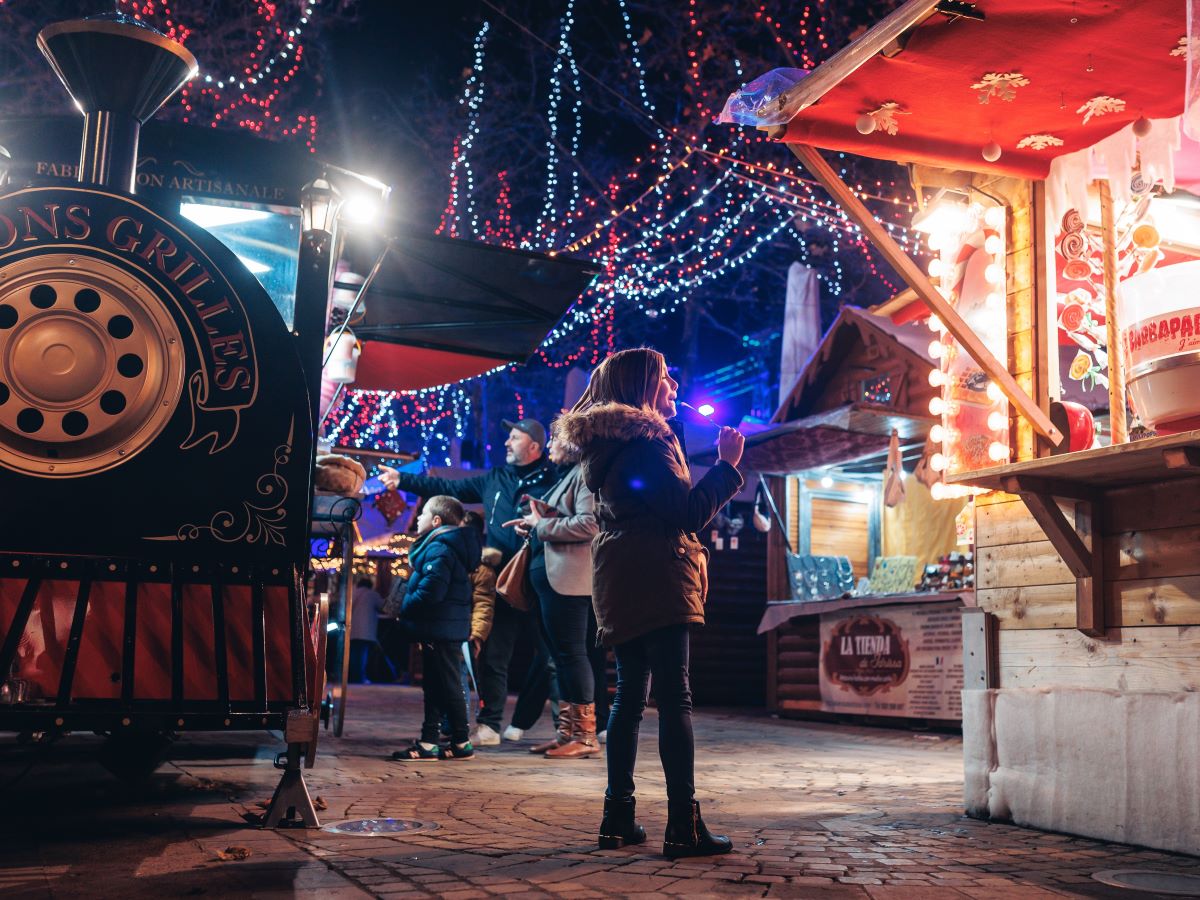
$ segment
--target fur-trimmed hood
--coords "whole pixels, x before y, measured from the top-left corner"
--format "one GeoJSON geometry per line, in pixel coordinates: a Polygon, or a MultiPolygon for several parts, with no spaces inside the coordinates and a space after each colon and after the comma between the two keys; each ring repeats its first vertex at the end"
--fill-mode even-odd
{"type": "Polygon", "coordinates": [[[614,402],[595,405],[583,411],[564,414],[554,424],[555,436],[575,446],[580,452],[580,461],[585,483],[590,491],[598,491],[617,455],[632,442],[657,440],[672,441],[673,432],[665,418],[656,411],[646,408],[638,408],[614,402]]]}
{"type": "Polygon", "coordinates": [[[493,569],[500,570],[503,559],[503,552],[497,548],[491,547],[484,547],[482,551],[481,559],[481,563],[493,569]]]}
{"type": "Polygon", "coordinates": [[[660,413],[647,408],[638,408],[613,402],[595,405],[583,411],[566,413],[557,420],[554,426],[554,434],[585,452],[597,440],[605,439],[619,441],[659,438],[668,439],[672,433],[668,423],[660,413]]]}

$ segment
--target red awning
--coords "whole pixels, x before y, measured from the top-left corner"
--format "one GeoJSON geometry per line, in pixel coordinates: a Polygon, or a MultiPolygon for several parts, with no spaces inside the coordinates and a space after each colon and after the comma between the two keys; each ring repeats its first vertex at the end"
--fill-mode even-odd
{"type": "Polygon", "coordinates": [[[986,20],[949,19],[937,13],[914,29],[902,51],[893,58],[876,55],[791,120],[783,140],[870,157],[1031,178],[1045,178],[1053,157],[1089,147],[1141,117],[1170,118],[1183,112],[1186,56],[1172,54],[1186,33],[1185,0],[980,0],[975,5],[986,20]],[[890,102],[899,104],[896,135],[880,129],[864,136],[856,128],[856,119],[890,102]],[[993,94],[983,103],[984,88],[974,88],[992,75],[1002,76],[1017,73],[1029,84],[1013,86],[1011,101],[993,94]],[[1124,109],[1090,116],[1079,109],[1100,96],[1124,101],[1124,109]],[[1036,149],[1017,145],[1040,134],[1063,142],[1036,149]],[[981,148],[994,140],[1004,151],[994,163],[984,161],[981,148]]]}
{"type": "MultiPolygon", "coordinates": [[[[395,234],[363,299],[363,306],[349,326],[363,345],[352,390],[418,390],[473,377],[510,362],[525,362],[592,280],[596,270],[590,262],[462,240],[411,233],[395,234]]],[[[364,238],[348,244],[343,256],[350,271],[368,272],[375,263],[381,246],[364,238]]],[[[359,290],[359,283],[335,281],[335,302],[340,295],[346,307],[359,290]]]]}

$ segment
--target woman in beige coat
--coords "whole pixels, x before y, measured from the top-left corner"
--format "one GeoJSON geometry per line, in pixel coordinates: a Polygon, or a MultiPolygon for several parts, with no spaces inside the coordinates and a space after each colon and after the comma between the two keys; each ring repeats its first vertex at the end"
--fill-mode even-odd
{"type": "Polygon", "coordinates": [[[548,448],[550,460],[560,467],[559,481],[538,501],[531,502],[531,515],[512,522],[522,534],[530,536],[532,555],[528,575],[539,600],[543,633],[555,659],[561,702],[556,739],[531,749],[553,759],[579,759],[599,754],[594,699],[594,676],[588,656],[592,571],[591,543],[598,530],[594,509],[594,498],[583,482],[577,455],[564,441],[552,436],[548,448]]]}

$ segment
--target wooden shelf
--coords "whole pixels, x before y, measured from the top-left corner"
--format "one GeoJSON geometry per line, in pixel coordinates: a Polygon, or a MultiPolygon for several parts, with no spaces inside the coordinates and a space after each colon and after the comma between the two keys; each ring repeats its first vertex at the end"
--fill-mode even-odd
{"type": "MultiPolygon", "coordinates": [[[[1098,449],[1041,458],[946,477],[947,482],[1019,493],[1006,485],[1015,476],[1025,479],[1046,479],[1046,487],[1066,490],[1073,487],[1077,492],[1086,493],[1119,487],[1200,475],[1200,431],[1190,431],[1177,435],[1152,438],[1098,449]]],[[[1048,490],[1048,494],[1072,498],[1075,494],[1048,490]]]]}
{"type": "Polygon", "coordinates": [[[1031,460],[954,476],[946,481],[1018,494],[1076,579],[1076,629],[1092,637],[1105,636],[1104,543],[1103,524],[1109,517],[1109,491],[1123,487],[1200,478],[1200,430],[1177,435],[1153,438],[1089,451],[1031,460]],[[1075,500],[1075,523],[1069,522],[1055,500],[1061,499],[1075,500]]]}

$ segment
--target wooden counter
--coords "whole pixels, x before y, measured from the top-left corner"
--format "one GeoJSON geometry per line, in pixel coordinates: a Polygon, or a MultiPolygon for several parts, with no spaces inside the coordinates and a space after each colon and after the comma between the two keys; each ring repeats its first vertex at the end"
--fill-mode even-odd
{"type": "Polygon", "coordinates": [[[758,629],[768,637],[768,706],[782,715],[850,715],[940,721],[952,724],[960,719],[959,693],[962,687],[962,639],[960,608],[975,605],[972,590],[956,592],[875,595],[825,601],[769,603],[758,629]]]}

